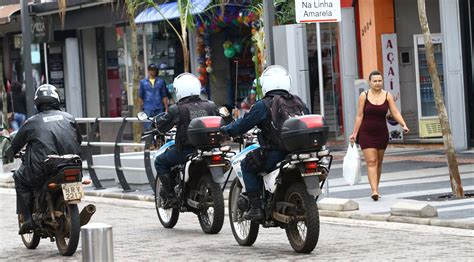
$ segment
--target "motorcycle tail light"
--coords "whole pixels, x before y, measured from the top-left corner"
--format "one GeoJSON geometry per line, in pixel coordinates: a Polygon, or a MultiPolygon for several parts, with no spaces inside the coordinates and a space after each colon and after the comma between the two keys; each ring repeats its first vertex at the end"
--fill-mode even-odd
{"type": "Polygon", "coordinates": [[[306,162],[305,165],[306,173],[312,173],[316,172],[317,167],[317,165],[318,167],[317,162],[306,162]]]}
{"type": "Polygon", "coordinates": [[[222,156],[220,155],[213,155],[211,158],[211,163],[214,164],[220,164],[222,161],[222,156]]]}
{"type": "Polygon", "coordinates": [[[77,176],[81,175],[80,174],[80,169],[67,169],[63,171],[64,175],[66,181],[71,182],[75,182],[77,180],[77,176]]]}

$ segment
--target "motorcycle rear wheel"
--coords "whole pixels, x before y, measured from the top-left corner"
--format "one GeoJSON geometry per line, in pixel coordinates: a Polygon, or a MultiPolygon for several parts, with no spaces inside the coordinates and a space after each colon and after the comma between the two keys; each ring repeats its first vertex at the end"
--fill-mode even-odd
{"type": "Polygon", "coordinates": [[[164,209],[162,207],[162,200],[160,196],[161,183],[160,182],[158,176],[155,181],[155,206],[160,223],[166,228],[172,228],[177,224],[179,217],[179,212],[178,208],[174,208],[164,209]]]}
{"type": "Polygon", "coordinates": [[[200,193],[200,197],[199,201],[200,203],[201,209],[198,215],[199,222],[202,229],[204,233],[211,234],[215,234],[219,233],[222,228],[224,222],[225,210],[223,195],[219,184],[215,183],[210,177],[205,175],[201,177],[199,182],[198,187],[200,193]]]}
{"type": "Polygon", "coordinates": [[[238,178],[235,178],[231,186],[229,194],[229,220],[231,227],[233,235],[238,244],[242,246],[250,246],[254,244],[257,238],[259,230],[259,223],[249,220],[245,220],[243,217],[244,210],[239,209],[238,204],[239,197],[242,191],[242,186],[238,178]]]}
{"type": "MultiPolygon", "coordinates": [[[[30,249],[36,249],[41,239],[39,235],[38,234],[33,232],[34,233],[22,234],[21,237],[22,241],[27,248],[30,249]]],[[[19,229],[22,225],[23,223],[23,219],[21,214],[18,214],[19,229]]]]}
{"type": "Polygon", "coordinates": [[[59,253],[63,256],[70,256],[74,254],[77,248],[79,242],[80,232],[80,218],[77,204],[68,204],[61,196],[56,205],[55,210],[64,213],[61,216],[56,218],[59,224],[58,230],[56,232],[56,243],[59,253]]]}
{"type": "Polygon", "coordinates": [[[319,237],[320,229],[318,208],[315,199],[307,191],[306,186],[302,183],[293,183],[287,190],[285,196],[285,201],[294,204],[299,212],[303,212],[305,214],[299,216],[304,218],[298,221],[288,224],[285,229],[286,231],[287,237],[293,249],[299,253],[309,253],[313,251],[317,244],[319,237]]]}

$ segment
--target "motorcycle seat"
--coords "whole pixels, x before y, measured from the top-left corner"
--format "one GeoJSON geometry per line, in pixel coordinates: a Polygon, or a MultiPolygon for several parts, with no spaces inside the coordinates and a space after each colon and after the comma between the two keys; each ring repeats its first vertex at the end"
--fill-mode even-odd
{"type": "Polygon", "coordinates": [[[62,168],[66,166],[77,166],[81,167],[82,163],[80,156],[73,154],[69,154],[67,155],[48,155],[47,159],[44,162],[45,167],[48,168],[45,170],[53,170],[53,174],[60,170],[62,168]]]}

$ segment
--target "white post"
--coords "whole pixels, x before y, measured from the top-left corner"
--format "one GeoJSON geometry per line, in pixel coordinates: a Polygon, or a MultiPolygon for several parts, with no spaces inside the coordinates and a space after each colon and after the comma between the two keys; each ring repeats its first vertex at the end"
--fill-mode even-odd
{"type": "Polygon", "coordinates": [[[322,62],[321,38],[320,27],[320,23],[316,23],[317,37],[317,46],[318,66],[318,71],[319,85],[320,105],[320,113],[323,117],[325,116],[324,107],[324,84],[322,62]]]}
{"type": "Polygon", "coordinates": [[[112,226],[107,224],[101,223],[90,223],[81,227],[82,249],[82,255],[83,261],[92,262],[105,262],[114,261],[113,250],[113,245],[112,226]]]}

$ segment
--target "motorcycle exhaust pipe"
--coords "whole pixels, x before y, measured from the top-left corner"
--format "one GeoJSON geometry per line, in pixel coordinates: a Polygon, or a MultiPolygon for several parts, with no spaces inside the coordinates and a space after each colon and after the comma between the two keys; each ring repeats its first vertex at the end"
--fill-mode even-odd
{"type": "Polygon", "coordinates": [[[86,225],[90,220],[93,215],[96,211],[96,209],[95,205],[91,204],[90,204],[86,206],[85,206],[80,213],[80,226],[86,225]]]}

